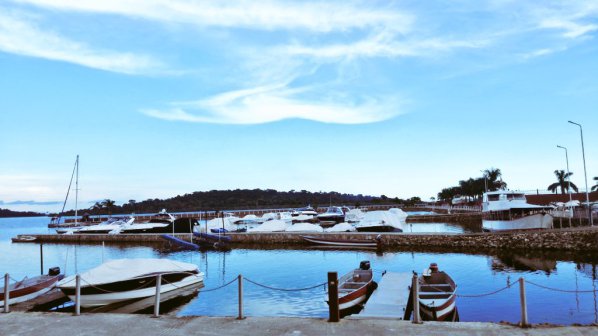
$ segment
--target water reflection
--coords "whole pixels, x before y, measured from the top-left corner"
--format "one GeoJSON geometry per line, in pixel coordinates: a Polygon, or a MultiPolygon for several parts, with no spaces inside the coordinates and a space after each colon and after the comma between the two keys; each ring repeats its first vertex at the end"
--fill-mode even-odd
{"type": "Polygon", "coordinates": [[[540,257],[527,254],[520,254],[503,252],[490,259],[490,266],[493,271],[504,272],[510,273],[514,271],[533,272],[541,271],[547,275],[556,270],[557,264],[557,260],[544,257],[540,257]]]}

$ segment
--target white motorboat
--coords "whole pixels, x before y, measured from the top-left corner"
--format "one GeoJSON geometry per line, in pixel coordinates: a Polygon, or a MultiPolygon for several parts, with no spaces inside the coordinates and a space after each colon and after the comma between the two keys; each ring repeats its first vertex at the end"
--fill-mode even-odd
{"type": "Polygon", "coordinates": [[[309,223],[297,223],[288,227],[285,231],[290,232],[323,232],[324,230],[321,226],[309,223]]]}
{"type": "Polygon", "coordinates": [[[553,207],[528,204],[524,194],[520,192],[510,191],[494,191],[483,194],[482,224],[483,231],[502,231],[517,230],[540,229],[548,229],[553,227],[553,217],[547,212],[553,207]]]}
{"type": "Polygon", "coordinates": [[[366,212],[362,220],[355,224],[356,231],[365,232],[403,232],[403,226],[404,220],[400,216],[395,213],[388,211],[376,210],[378,211],[372,211],[366,212]]]}
{"type": "Polygon", "coordinates": [[[247,232],[281,232],[285,231],[290,224],[282,220],[270,220],[268,221],[263,223],[255,227],[251,228],[248,229],[247,232]]]}
{"type": "MultiPolygon", "coordinates": [[[[155,295],[157,275],[162,274],[160,293],[165,293],[176,289],[193,285],[203,282],[204,274],[199,270],[197,265],[165,259],[121,259],[107,262],[95,268],[80,274],[81,280],[81,307],[88,307],[101,306],[121,301],[145,298],[155,295]]],[[[75,275],[63,279],[56,286],[74,302],[76,286],[75,275]]]]}
{"type": "Polygon", "coordinates": [[[316,210],[312,207],[309,205],[306,207],[296,209],[292,212],[292,216],[298,216],[302,215],[313,216],[317,216],[318,214],[316,210]]]}
{"type": "Polygon", "coordinates": [[[335,225],[333,227],[327,228],[326,227],[325,232],[353,232],[357,231],[355,227],[352,224],[343,222],[335,225]]]}
{"type": "Polygon", "coordinates": [[[341,207],[333,206],[327,208],[327,209],[324,213],[320,214],[317,215],[318,220],[321,222],[329,222],[340,223],[344,221],[345,219],[345,213],[341,207]]]}
{"type": "Polygon", "coordinates": [[[134,217],[129,216],[127,217],[111,217],[106,221],[96,225],[82,227],[72,232],[79,234],[116,234],[120,233],[121,229],[130,225],[135,221],[134,217]]]}
{"type": "Polygon", "coordinates": [[[162,211],[152,216],[147,222],[133,223],[127,225],[123,225],[120,232],[128,234],[133,233],[160,233],[164,234],[173,233],[192,233],[193,223],[190,228],[189,222],[185,221],[181,221],[175,222],[176,218],[164,209],[162,211]]]}

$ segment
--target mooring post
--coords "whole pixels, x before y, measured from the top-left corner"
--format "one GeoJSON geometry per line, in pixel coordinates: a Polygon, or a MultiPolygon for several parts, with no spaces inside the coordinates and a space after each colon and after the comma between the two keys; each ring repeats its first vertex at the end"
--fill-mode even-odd
{"type": "Polygon", "coordinates": [[[104,257],[105,243],[106,242],[102,241],[102,263],[104,263],[104,257]]]}
{"type": "Polygon", "coordinates": [[[43,275],[44,273],[43,256],[43,243],[40,243],[40,274],[43,275]]]}
{"type": "Polygon", "coordinates": [[[81,294],[80,281],[81,279],[79,274],[77,274],[75,278],[75,311],[74,315],[79,317],[80,313],[81,299],[81,294]]]}
{"type": "Polygon", "coordinates": [[[328,272],[328,291],[329,313],[329,318],[328,322],[339,322],[340,320],[339,306],[338,289],[338,277],[337,272],[328,272]]]}
{"type": "Polygon", "coordinates": [[[10,311],[10,303],[9,305],[10,296],[9,285],[10,277],[8,273],[6,273],[4,277],[4,307],[3,312],[5,313],[9,313],[10,311]]]}
{"type": "Polygon", "coordinates": [[[414,273],[412,279],[412,287],[411,285],[413,296],[412,294],[413,316],[412,323],[419,324],[421,324],[420,308],[419,303],[419,285],[418,278],[417,274],[414,273]]]}
{"type": "Polygon", "coordinates": [[[155,297],[154,312],[153,317],[159,317],[160,313],[160,294],[161,290],[162,274],[158,274],[156,277],[156,288],[155,297]]]}
{"type": "Polygon", "coordinates": [[[519,280],[520,291],[521,311],[521,327],[526,327],[529,325],[528,322],[527,306],[526,301],[525,285],[525,281],[523,277],[520,277],[519,280]]]}
{"type": "Polygon", "coordinates": [[[237,319],[241,320],[244,319],[243,312],[243,278],[242,274],[239,274],[238,277],[238,315],[237,319]]]}

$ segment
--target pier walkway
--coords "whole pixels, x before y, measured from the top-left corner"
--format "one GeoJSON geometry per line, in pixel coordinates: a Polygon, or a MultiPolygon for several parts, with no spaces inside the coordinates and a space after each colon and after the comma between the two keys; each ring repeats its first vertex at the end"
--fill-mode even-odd
{"type": "Polygon", "coordinates": [[[383,275],[377,288],[367,302],[362,312],[350,318],[386,318],[403,319],[409,296],[409,286],[411,285],[412,273],[406,273],[388,272],[383,275]]]}
{"type": "Polygon", "coordinates": [[[145,315],[115,314],[84,314],[79,317],[64,313],[32,313],[12,312],[8,314],[0,314],[0,336],[64,335],[97,336],[111,335],[148,336],[229,335],[234,336],[257,335],[265,336],[272,335],[333,335],[352,336],[375,335],[442,335],[518,335],[537,336],[556,335],[579,336],[598,335],[598,327],[584,326],[550,327],[545,326],[523,329],[515,326],[492,323],[470,322],[460,323],[425,322],[421,324],[413,324],[408,321],[401,321],[389,319],[370,319],[366,320],[346,319],[338,323],[329,323],[323,318],[249,317],[243,320],[238,320],[232,317],[165,317],[155,318],[145,315]]]}

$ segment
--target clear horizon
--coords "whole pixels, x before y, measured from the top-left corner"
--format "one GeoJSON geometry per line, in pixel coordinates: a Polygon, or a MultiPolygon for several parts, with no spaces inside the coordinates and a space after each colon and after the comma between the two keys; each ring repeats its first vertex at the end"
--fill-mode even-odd
{"type": "Polygon", "coordinates": [[[405,198],[416,196],[426,200],[463,179],[482,176],[481,169],[500,168],[510,190],[542,190],[555,181],[554,170],[566,170],[565,152],[556,145],[567,146],[572,180],[581,190],[585,188],[579,128],[566,122],[571,120],[583,125],[588,187],[592,187],[598,174],[598,43],[598,1],[523,1],[441,2],[278,1],[200,2],[181,0],[116,1],[11,0],[0,3],[0,207],[15,210],[54,211],[62,206],[76,154],[80,154],[80,204],[109,198],[121,203],[132,199],[167,198],[197,191],[232,189],[260,189],[325,191],[405,198]]]}

